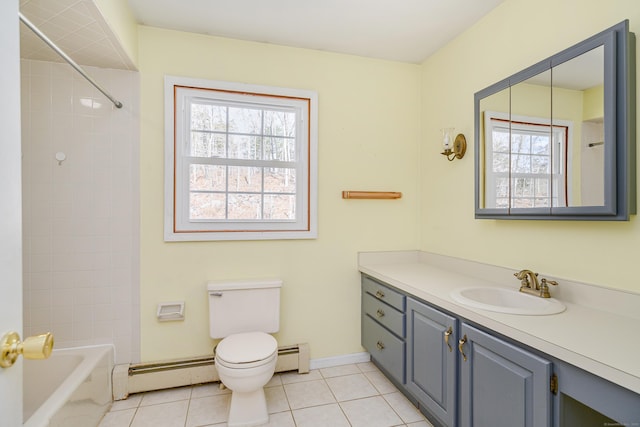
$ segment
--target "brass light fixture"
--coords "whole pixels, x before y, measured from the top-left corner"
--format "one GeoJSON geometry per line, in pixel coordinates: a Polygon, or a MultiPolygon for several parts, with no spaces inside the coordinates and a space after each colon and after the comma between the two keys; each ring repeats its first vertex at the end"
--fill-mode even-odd
{"type": "Polygon", "coordinates": [[[442,131],[443,140],[442,141],[444,151],[441,154],[446,156],[449,161],[453,161],[455,159],[462,159],[466,151],[466,137],[462,134],[457,134],[455,138],[452,143],[452,136],[454,133],[455,128],[443,128],[442,131]]]}

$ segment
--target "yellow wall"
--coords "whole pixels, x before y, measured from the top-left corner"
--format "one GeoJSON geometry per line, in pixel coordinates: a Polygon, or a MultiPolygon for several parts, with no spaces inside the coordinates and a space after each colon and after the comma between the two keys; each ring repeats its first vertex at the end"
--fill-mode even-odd
{"type": "Polygon", "coordinates": [[[587,121],[588,120],[601,119],[604,115],[604,85],[601,85],[588,89],[584,91],[584,101],[583,120],[587,121]]]}
{"type": "Polygon", "coordinates": [[[240,41],[139,26],[139,64],[141,83],[141,312],[142,361],[207,354],[213,349],[208,329],[208,303],[205,285],[207,280],[278,277],[284,280],[282,292],[280,344],[310,343],[312,359],[360,352],[360,290],[356,252],[366,250],[398,250],[418,247],[418,154],[420,130],[420,67],[415,65],[240,41]],[[163,243],[163,78],[164,74],[316,90],[319,98],[319,238],[315,240],[287,241],[163,243]],[[157,302],[186,300],[186,321],[157,323],[155,313],[157,302]],[[341,190],[387,190],[404,192],[402,199],[377,201],[341,200],[341,190]]]}
{"type": "Polygon", "coordinates": [[[420,215],[421,249],[519,269],[528,268],[547,274],[620,289],[640,291],[640,284],[631,266],[637,264],[640,227],[635,215],[630,222],[527,221],[474,220],[473,93],[522,69],[570,46],[625,19],[630,19],[631,31],[640,34],[640,9],[636,0],[538,0],[508,0],[422,64],[422,85],[423,101],[422,116],[423,136],[421,140],[420,215]],[[449,163],[439,153],[439,129],[445,126],[455,126],[472,143],[465,158],[449,163]]]}

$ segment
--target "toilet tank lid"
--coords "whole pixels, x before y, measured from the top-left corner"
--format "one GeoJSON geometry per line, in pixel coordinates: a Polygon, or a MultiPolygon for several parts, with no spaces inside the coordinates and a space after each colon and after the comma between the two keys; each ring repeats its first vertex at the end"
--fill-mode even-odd
{"type": "Polygon", "coordinates": [[[209,292],[244,289],[253,289],[276,288],[282,287],[283,281],[280,279],[252,279],[250,280],[231,280],[209,281],[207,284],[207,289],[209,292]]]}

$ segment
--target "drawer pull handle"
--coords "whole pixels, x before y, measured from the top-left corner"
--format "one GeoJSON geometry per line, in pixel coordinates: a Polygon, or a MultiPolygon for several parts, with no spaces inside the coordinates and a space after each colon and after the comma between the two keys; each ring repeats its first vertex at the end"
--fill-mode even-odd
{"type": "Polygon", "coordinates": [[[377,309],[376,314],[378,318],[384,317],[385,316],[385,312],[381,309],[377,309]]]}
{"type": "Polygon", "coordinates": [[[383,350],[385,347],[385,345],[380,341],[378,341],[376,345],[379,350],[383,350]]]}
{"type": "Polygon", "coordinates": [[[379,299],[384,298],[385,294],[381,290],[377,290],[375,296],[379,299]]]}
{"type": "Polygon", "coordinates": [[[466,342],[467,342],[467,338],[466,334],[465,334],[462,339],[459,340],[459,344],[458,346],[459,350],[463,357],[463,359],[466,363],[467,360],[467,357],[464,352],[463,347],[466,342]]]}
{"type": "Polygon", "coordinates": [[[449,352],[452,352],[452,348],[449,342],[449,339],[453,332],[451,325],[444,333],[444,341],[446,344],[449,350],[449,352]]]}

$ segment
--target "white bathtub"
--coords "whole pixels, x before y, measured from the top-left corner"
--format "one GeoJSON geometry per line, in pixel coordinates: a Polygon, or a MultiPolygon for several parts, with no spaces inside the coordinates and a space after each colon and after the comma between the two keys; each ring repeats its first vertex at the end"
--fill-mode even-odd
{"type": "Polygon", "coordinates": [[[112,399],[111,373],[113,368],[114,348],[110,345],[54,350],[48,360],[24,360],[23,393],[24,409],[23,413],[24,427],[94,427],[98,425],[102,417],[109,409],[112,399]]]}

